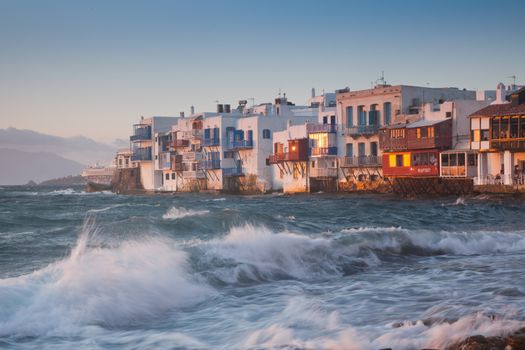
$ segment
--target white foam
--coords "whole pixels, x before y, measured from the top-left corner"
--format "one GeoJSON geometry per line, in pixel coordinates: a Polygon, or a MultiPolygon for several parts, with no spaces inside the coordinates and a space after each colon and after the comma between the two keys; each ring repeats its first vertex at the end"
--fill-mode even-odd
{"type": "Polygon", "coordinates": [[[212,290],[190,277],[186,267],[186,254],[174,247],[172,243],[158,238],[146,240],[125,242],[113,248],[87,247],[91,239],[89,233],[85,233],[80,236],[76,245],[68,257],[31,274],[14,278],[0,280],[0,336],[13,335],[17,336],[34,335],[69,335],[81,332],[81,328],[91,325],[116,326],[132,324],[163,313],[174,308],[192,305],[202,300],[211,294],[212,290]]]}
{"type": "Polygon", "coordinates": [[[511,231],[509,232],[493,231],[454,232],[444,231],[437,232],[428,230],[411,230],[399,227],[362,227],[341,230],[341,233],[354,237],[356,247],[367,247],[375,249],[386,249],[400,252],[402,248],[406,247],[410,245],[432,251],[440,251],[451,254],[464,255],[489,254],[518,252],[525,250],[525,231],[511,231]]]}
{"type": "Polygon", "coordinates": [[[172,207],[161,217],[164,219],[169,220],[173,220],[180,219],[185,217],[194,216],[205,215],[209,213],[209,211],[207,210],[196,210],[181,208],[172,207]]]}
{"type": "Polygon", "coordinates": [[[228,283],[235,283],[243,279],[256,280],[270,280],[276,277],[289,277],[309,280],[329,275],[341,275],[339,258],[345,258],[338,255],[337,249],[331,249],[331,241],[324,238],[314,238],[288,232],[274,233],[265,227],[248,225],[233,227],[225,237],[200,244],[203,254],[200,259],[208,260],[210,264],[216,265],[216,258],[226,262],[224,269],[213,267],[214,272],[220,279],[228,283]]]}

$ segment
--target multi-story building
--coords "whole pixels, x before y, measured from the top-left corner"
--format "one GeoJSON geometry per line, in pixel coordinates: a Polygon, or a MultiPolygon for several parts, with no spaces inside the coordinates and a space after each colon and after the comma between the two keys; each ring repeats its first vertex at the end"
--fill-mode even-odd
{"type": "Polygon", "coordinates": [[[478,175],[475,183],[479,185],[490,184],[502,184],[506,185],[523,184],[525,171],[525,87],[513,92],[508,95],[509,102],[503,100],[502,84],[498,88],[497,102],[479,110],[471,114],[470,118],[471,126],[471,149],[478,151],[478,175]]]}
{"type": "Polygon", "coordinates": [[[142,118],[140,123],[134,125],[133,135],[130,136],[131,149],[132,153],[131,157],[131,161],[136,163],[140,171],[140,176],[142,185],[145,190],[156,190],[162,187],[163,181],[163,174],[162,167],[159,166],[159,156],[162,152],[159,151],[159,142],[154,135],[168,132],[173,124],[178,120],[174,117],[153,117],[149,118],[142,118]]]}
{"type": "Polygon", "coordinates": [[[340,166],[342,170],[342,175],[340,180],[345,182],[345,186],[364,182],[373,183],[380,183],[383,176],[382,169],[382,152],[379,146],[379,128],[396,124],[413,122],[422,118],[422,107],[425,103],[440,104],[446,101],[455,100],[475,100],[475,92],[450,88],[432,88],[401,85],[393,86],[384,84],[368,90],[351,91],[347,88],[337,91],[336,100],[340,128],[339,147],[341,151],[340,166]]]}
{"type": "Polygon", "coordinates": [[[335,105],[335,94],[330,93],[317,96],[313,96],[308,102],[308,114],[301,119],[295,118],[290,120],[286,129],[275,133],[273,139],[273,152],[268,158],[268,163],[274,166],[274,181],[276,189],[281,189],[286,193],[292,193],[325,190],[334,192],[337,188],[337,176],[338,172],[337,161],[337,121],[335,105]]]}
{"type": "Polygon", "coordinates": [[[137,163],[131,160],[132,155],[132,151],[128,148],[126,149],[119,149],[116,154],[115,161],[115,165],[117,169],[122,169],[133,168],[137,167],[137,163]]]}

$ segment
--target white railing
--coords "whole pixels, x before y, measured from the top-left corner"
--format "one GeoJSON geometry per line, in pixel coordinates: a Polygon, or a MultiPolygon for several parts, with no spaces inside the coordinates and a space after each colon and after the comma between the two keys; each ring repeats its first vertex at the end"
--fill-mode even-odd
{"type": "Polygon", "coordinates": [[[310,169],[310,177],[315,177],[313,178],[320,177],[337,177],[338,175],[338,169],[336,168],[314,168],[310,169]]]}
{"type": "Polygon", "coordinates": [[[525,174],[513,175],[508,174],[506,175],[502,175],[496,174],[498,175],[488,175],[481,178],[477,177],[474,182],[480,185],[502,185],[506,184],[519,185],[525,185],[525,174]]]}

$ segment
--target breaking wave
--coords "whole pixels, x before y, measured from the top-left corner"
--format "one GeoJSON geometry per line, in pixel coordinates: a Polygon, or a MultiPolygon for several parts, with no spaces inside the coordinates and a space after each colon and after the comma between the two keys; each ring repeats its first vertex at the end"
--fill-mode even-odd
{"type": "Polygon", "coordinates": [[[438,232],[426,230],[411,230],[398,227],[365,227],[345,229],[337,236],[344,241],[346,236],[346,240],[362,249],[366,248],[409,255],[438,255],[443,254],[468,255],[506,253],[518,252],[525,250],[525,231],[513,231],[509,232],[495,231],[456,232],[442,231],[438,232]]]}
{"type": "Polygon", "coordinates": [[[136,324],[175,308],[190,306],[203,300],[212,293],[212,289],[191,277],[187,270],[187,254],[175,247],[171,242],[158,238],[124,242],[114,247],[90,246],[91,242],[96,241],[92,231],[85,231],[80,237],[68,257],[28,275],[0,280],[0,336],[53,335],[73,335],[80,331],[79,327],[95,325],[106,327],[115,327],[136,324]]]}
{"type": "Polygon", "coordinates": [[[181,208],[171,207],[162,217],[163,219],[168,220],[173,220],[180,219],[185,217],[194,216],[205,215],[209,213],[209,210],[196,210],[181,208]]]}

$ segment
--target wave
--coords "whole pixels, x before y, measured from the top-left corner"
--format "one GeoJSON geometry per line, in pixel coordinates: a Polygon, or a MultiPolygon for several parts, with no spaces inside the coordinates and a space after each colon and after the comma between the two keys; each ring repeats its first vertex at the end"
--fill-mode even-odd
{"type": "Polygon", "coordinates": [[[74,335],[81,331],[81,327],[95,325],[106,327],[115,327],[139,323],[175,308],[191,306],[203,300],[213,293],[212,289],[190,275],[187,268],[187,253],[177,249],[168,241],[159,238],[124,242],[115,247],[91,246],[96,240],[96,236],[91,229],[81,235],[68,257],[28,275],[0,280],[0,336],[63,335],[74,335]]]}
{"type": "Polygon", "coordinates": [[[409,255],[440,255],[444,254],[465,255],[511,253],[525,250],[525,231],[512,231],[508,232],[498,231],[484,231],[464,232],[434,231],[418,229],[412,230],[399,227],[361,227],[342,230],[336,237],[344,241],[346,235],[350,245],[354,244],[361,249],[367,248],[380,251],[409,255]]]}
{"type": "Polygon", "coordinates": [[[375,259],[371,256],[358,256],[357,251],[351,248],[335,246],[331,240],[324,238],[315,238],[288,232],[275,233],[263,226],[246,225],[231,228],[226,236],[206,242],[194,241],[192,243],[197,251],[193,254],[197,260],[195,264],[202,272],[216,282],[230,284],[248,284],[259,281],[266,281],[282,279],[293,279],[310,280],[354,273],[374,263],[375,259]]]}
{"type": "Polygon", "coordinates": [[[241,348],[266,348],[321,349],[374,350],[383,348],[402,349],[444,349],[473,335],[494,336],[502,336],[510,334],[522,328],[525,322],[510,318],[494,318],[491,314],[478,313],[466,315],[452,322],[438,322],[430,324],[421,320],[414,322],[407,321],[398,326],[378,325],[369,325],[365,327],[356,327],[343,320],[337,311],[328,312],[323,309],[321,304],[303,296],[290,298],[287,304],[281,312],[273,318],[271,323],[263,325],[246,336],[241,348]],[[315,331],[304,333],[300,329],[310,329],[315,331]]]}
{"type": "Polygon", "coordinates": [[[168,220],[173,220],[180,219],[185,217],[194,216],[205,215],[209,213],[209,210],[196,210],[181,208],[171,207],[162,217],[163,219],[168,220]]]}

